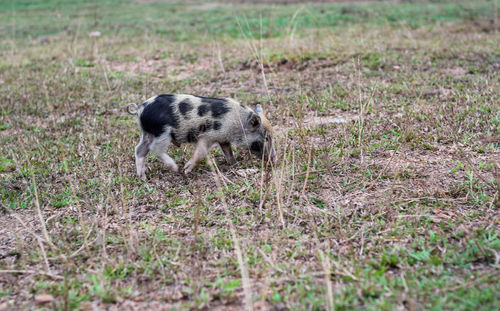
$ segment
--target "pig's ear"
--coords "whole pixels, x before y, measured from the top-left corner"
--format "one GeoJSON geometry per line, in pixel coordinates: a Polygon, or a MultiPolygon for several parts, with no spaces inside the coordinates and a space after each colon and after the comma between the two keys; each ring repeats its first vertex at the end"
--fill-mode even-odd
{"type": "Polygon", "coordinates": [[[262,114],[263,112],[263,110],[260,104],[257,104],[255,109],[254,112],[258,114],[262,114]]]}
{"type": "Polygon", "coordinates": [[[258,114],[254,113],[252,113],[248,118],[245,124],[245,128],[251,131],[255,131],[256,130],[260,127],[261,123],[261,118],[258,114]]]}

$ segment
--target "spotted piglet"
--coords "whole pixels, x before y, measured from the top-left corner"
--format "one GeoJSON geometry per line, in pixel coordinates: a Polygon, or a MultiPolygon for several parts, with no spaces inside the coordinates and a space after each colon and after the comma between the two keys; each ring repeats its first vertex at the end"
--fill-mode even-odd
{"type": "Polygon", "coordinates": [[[178,172],[178,166],[166,152],[168,146],[172,143],[178,147],[184,143],[196,143],[194,154],[184,167],[185,173],[189,174],[206,155],[213,145],[219,144],[228,163],[232,165],[235,161],[232,150],[232,144],[251,151],[262,159],[274,161],[277,157],[272,142],[270,123],[265,117],[260,104],[253,110],[235,100],[227,98],[211,98],[188,95],[173,95],[169,94],[152,97],[140,105],[130,104],[126,108],[130,114],[137,115],[138,122],[142,130],[141,139],[135,150],[137,174],[140,178],[145,179],[145,160],[147,155],[151,150],[171,171],[178,172]]]}

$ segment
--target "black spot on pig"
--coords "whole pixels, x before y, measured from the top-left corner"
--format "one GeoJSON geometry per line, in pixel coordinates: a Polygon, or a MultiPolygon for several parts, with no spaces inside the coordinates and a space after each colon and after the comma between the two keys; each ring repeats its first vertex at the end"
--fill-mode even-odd
{"type": "Polygon", "coordinates": [[[219,130],[222,126],[222,124],[218,121],[214,121],[213,125],[213,129],[215,130],[219,130]]]}
{"type": "Polygon", "coordinates": [[[189,143],[193,143],[198,141],[198,138],[199,134],[198,129],[195,128],[191,128],[188,132],[186,138],[187,142],[189,143]]]}
{"type": "Polygon", "coordinates": [[[227,100],[226,99],[218,98],[214,98],[200,97],[202,101],[203,104],[208,104],[212,113],[213,118],[219,118],[223,116],[225,114],[231,110],[227,104],[227,100]]]}
{"type": "Polygon", "coordinates": [[[199,130],[200,133],[203,133],[210,130],[212,127],[212,122],[209,120],[208,119],[205,123],[200,125],[198,130],[199,130]]]}
{"type": "Polygon", "coordinates": [[[173,103],[175,100],[175,95],[158,95],[153,102],[145,106],[140,118],[141,127],[145,132],[150,133],[157,137],[164,133],[165,129],[165,126],[169,126],[173,128],[177,128],[179,120],[178,121],[178,116],[174,111],[174,107],[173,103]]]}
{"type": "Polygon", "coordinates": [[[184,117],[186,117],[189,112],[193,109],[193,107],[189,100],[190,99],[184,99],[179,105],[179,110],[184,117]]]}
{"type": "Polygon", "coordinates": [[[225,102],[215,102],[210,105],[212,113],[212,116],[215,118],[220,118],[225,114],[230,111],[230,109],[226,104],[225,102]]]}
{"type": "Polygon", "coordinates": [[[199,98],[200,98],[203,103],[207,103],[209,104],[213,102],[219,102],[221,101],[226,102],[226,99],[222,98],[205,97],[201,96],[196,96],[199,98]]]}
{"type": "Polygon", "coordinates": [[[208,105],[200,105],[198,108],[198,116],[200,116],[200,117],[205,115],[209,110],[209,109],[208,105]]]}

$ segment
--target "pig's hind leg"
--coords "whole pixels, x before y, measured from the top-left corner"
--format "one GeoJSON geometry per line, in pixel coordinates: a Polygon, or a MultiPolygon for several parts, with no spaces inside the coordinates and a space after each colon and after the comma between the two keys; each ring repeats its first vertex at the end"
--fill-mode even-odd
{"type": "Polygon", "coordinates": [[[142,179],[146,179],[145,173],[146,169],[145,163],[146,157],[150,150],[151,145],[153,141],[153,137],[151,134],[143,132],[139,143],[135,148],[135,156],[136,162],[137,176],[142,179]]]}
{"type": "Polygon", "coordinates": [[[170,130],[166,130],[161,136],[155,138],[151,146],[151,150],[169,169],[175,172],[178,172],[178,167],[174,160],[166,153],[166,151],[171,141],[171,135],[170,130]]]}

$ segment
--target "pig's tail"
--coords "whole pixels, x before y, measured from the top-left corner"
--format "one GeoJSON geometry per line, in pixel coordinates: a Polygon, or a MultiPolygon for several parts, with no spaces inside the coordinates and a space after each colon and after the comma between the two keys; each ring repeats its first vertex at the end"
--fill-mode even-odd
{"type": "Polygon", "coordinates": [[[138,111],[138,108],[136,104],[135,103],[131,103],[127,105],[127,109],[126,107],[128,113],[132,115],[137,115],[138,111]]]}

